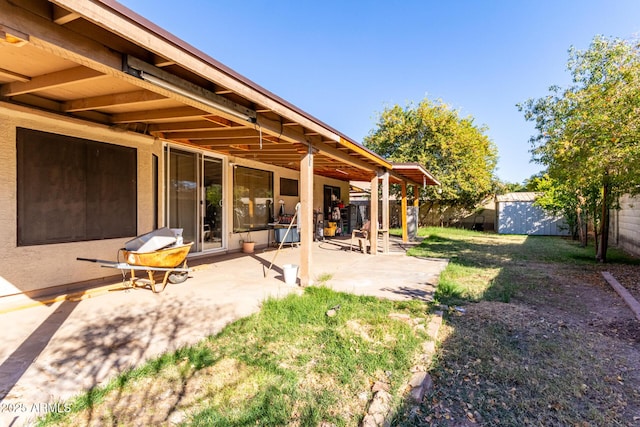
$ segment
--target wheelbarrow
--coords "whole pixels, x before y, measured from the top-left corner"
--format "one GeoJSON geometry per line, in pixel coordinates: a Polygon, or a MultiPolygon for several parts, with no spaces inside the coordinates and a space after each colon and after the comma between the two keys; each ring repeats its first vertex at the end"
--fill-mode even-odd
{"type": "Polygon", "coordinates": [[[190,270],[187,266],[186,258],[194,242],[182,244],[181,229],[170,229],[165,227],[140,236],[126,243],[125,247],[118,251],[117,262],[86,258],[77,258],[77,260],[99,263],[103,267],[120,269],[124,276],[128,270],[130,274],[129,284],[133,287],[148,285],[154,293],[163,292],[168,282],[175,284],[184,282],[188,277],[190,270]],[[164,272],[164,277],[159,291],[156,287],[154,272],[164,272]],[[136,271],[147,271],[148,279],[136,277],[136,271]],[[120,262],[121,255],[125,262],[120,262]]]}

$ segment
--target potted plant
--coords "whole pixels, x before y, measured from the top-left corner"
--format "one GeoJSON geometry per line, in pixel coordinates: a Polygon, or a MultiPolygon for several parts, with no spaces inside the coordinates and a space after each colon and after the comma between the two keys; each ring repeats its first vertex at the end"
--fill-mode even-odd
{"type": "Polygon", "coordinates": [[[247,238],[243,241],[242,245],[242,249],[243,253],[254,253],[255,246],[255,242],[251,239],[251,236],[250,231],[247,231],[247,238]]]}

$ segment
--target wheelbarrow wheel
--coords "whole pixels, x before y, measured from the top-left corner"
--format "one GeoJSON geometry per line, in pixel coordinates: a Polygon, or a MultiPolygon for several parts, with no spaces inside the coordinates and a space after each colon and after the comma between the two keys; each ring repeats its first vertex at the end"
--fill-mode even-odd
{"type": "Polygon", "coordinates": [[[182,283],[187,280],[188,276],[188,272],[172,272],[168,277],[168,281],[173,284],[177,284],[182,283]]]}

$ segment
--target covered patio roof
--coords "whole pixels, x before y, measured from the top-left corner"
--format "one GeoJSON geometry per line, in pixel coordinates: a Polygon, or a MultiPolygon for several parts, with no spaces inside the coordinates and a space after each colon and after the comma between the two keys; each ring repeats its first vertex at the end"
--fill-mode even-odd
{"type": "Polygon", "coordinates": [[[391,178],[390,176],[391,182],[400,183],[403,181],[411,183],[414,185],[441,185],[439,181],[423,166],[418,163],[392,163],[391,178]]]}
{"type": "Polygon", "coordinates": [[[110,126],[116,129],[144,134],[299,171],[301,157],[309,152],[314,154],[314,174],[342,180],[369,180],[381,169],[392,169],[391,163],[319,120],[246,78],[113,0],[33,0],[17,3],[0,0],[0,99],[110,126]]]}
{"type": "MultiPolygon", "coordinates": [[[[56,114],[63,119],[96,123],[116,130],[145,135],[226,155],[230,160],[247,159],[300,172],[300,217],[303,223],[300,277],[305,284],[310,281],[314,180],[314,174],[343,181],[359,180],[372,182],[371,217],[378,218],[378,181],[382,180],[383,205],[382,228],[388,249],[388,202],[389,181],[420,184],[438,182],[420,165],[394,167],[392,163],[314,117],[220,63],[201,51],[179,39],[113,0],[26,0],[22,2],[0,0],[0,102],[10,103],[13,109],[30,111],[37,109],[56,114]]],[[[373,221],[370,237],[374,248],[378,237],[377,221],[373,221]]]]}

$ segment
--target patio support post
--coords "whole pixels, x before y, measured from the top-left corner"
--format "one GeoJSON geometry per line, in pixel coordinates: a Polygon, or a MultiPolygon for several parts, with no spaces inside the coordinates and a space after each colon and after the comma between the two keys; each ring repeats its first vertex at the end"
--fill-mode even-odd
{"type": "Polygon", "coordinates": [[[313,153],[310,149],[302,158],[300,162],[300,209],[298,213],[300,224],[300,243],[301,247],[300,254],[300,282],[301,286],[308,286],[313,284],[311,279],[312,259],[313,231],[314,233],[313,216],[313,153]]]}
{"type": "Polygon", "coordinates": [[[378,181],[379,177],[377,171],[371,180],[370,223],[370,250],[372,255],[376,255],[378,246],[377,242],[378,238],[378,207],[379,203],[378,190],[379,186],[378,181]]]}
{"type": "MultiPolygon", "coordinates": [[[[414,185],[413,187],[414,195],[413,205],[416,209],[416,213],[415,213],[417,218],[416,220],[417,224],[415,225],[419,226],[419,218],[420,213],[419,206],[419,195],[420,195],[419,191],[419,187],[418,185],[414,185]]],[[[417,232],[418,230],[416,228],[416,235],[417,237],[417,232]]]]}
{"type": "Polygon", "coordinates": [[[402,234],[402,240],[404,243],[408,242],[408,235],[407,212],[407,185],[405,181],[402,181],[401,186],[401,212],[402,234]]]}
{"type": "Polygon", "coordinates": [[[385,169],[382,176],[382,222],[383,244],[383,253],[389,253],[389,227],[390,223],[389,188],[389,171],[385,169]]]}

